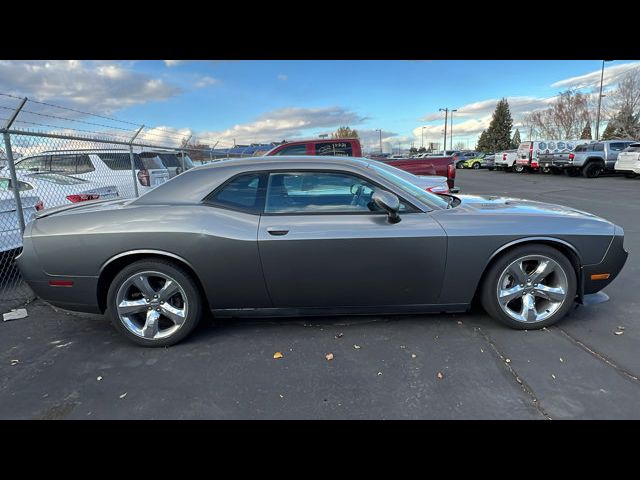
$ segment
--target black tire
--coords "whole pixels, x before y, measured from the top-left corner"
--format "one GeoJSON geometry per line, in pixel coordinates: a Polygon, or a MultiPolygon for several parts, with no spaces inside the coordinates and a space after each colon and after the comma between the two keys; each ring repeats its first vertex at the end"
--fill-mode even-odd
{"type": "Polygon", "coordinates": [[[203,299],[196,283],[188,271],[171,261],[162,259],[148,259],[135,262],[121,270],[112,281],[107,296],[107,314],[116,330],[136,344],[147,347],[166,347],[180,342],[194,329],[201,319],[203,310],[203,299]],[[166,338],[158,339],[151,339],[143,338],[133,333],[124,325],[117,312],[116,305],[116,298],[118,290],[125,281],[137,273],[147,271],[155,271],[169,276],[177,282],[184,292],[189,306],[186,317],[181,327],[174,333],[166,338]]]}
{"type": "Polygon", "coordinates": [[[458,162],[456,165],[456,169],[462,169],[464,168],[463,163],[464,162],[458,162]]]}
{"type": "Polygon", "coordinates": [[[637,174],[633,172],[627,172],[623,175],[627,178],[631,178],[630,179],[636,178],[638,174],[637,174]]]}
{"type": "Polygon", "coordinates": [[[522,173],[525,172],[525,167],[522,165],[518,164],[514,164],[513,168],[512,166],[514,172],[518,173],[522,173]]]}
{"type": "Polygon", "coordinates": [[[541,173],[543,173],[547,174],[551,173],[551,167],[543,167],[540,169],[541,173]]]}
{"type": "Polygon", "coordinates": [[[472,164],[472,168],[475,169],[480,169],[481,165],[480,162],[475,162],[472,164]]]}
{"type": "Polygon", "coordinates": [[[541,244],[526,244],[507,251],[491,264],[484,276],[480,289],[480,297],[481,303],[487,313],[494,319],[514,329],[529,330],[544,328],[556,323],[568,313],[574,304],[577,288],[577,279],[574,267],[567,257],[555,248],[541,244]],[[500,276],[506,267],[519,258],[528,255],[544,255],[556,261],[564,271],[568,282],[567,294],[563,304],[554,314],[542,321],[536,322],[522,322],[515,320],[505,313],[499,305],[496,290],[500,276]]]}
{"type": "Polygon", "coordinates": [[[588,163],[582,168],[581,172],[584,178],[597,178],[603,172],[603,166],[597,161],[593,161],[588,163]]]}

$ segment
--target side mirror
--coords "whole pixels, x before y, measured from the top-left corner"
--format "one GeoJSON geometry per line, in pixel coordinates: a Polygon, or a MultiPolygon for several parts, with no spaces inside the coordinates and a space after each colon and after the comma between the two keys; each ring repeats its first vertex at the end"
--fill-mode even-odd
{"type": "Polygon", "coordinates": [[[391,223],[396,223],[400,222],[399,210],[400,206],[400,202],[397,196],[390,192],[382,190],[375,190],[372,195],[372,199],[375,204],[387,212],[388,216],[388,221],[391,223]]]}

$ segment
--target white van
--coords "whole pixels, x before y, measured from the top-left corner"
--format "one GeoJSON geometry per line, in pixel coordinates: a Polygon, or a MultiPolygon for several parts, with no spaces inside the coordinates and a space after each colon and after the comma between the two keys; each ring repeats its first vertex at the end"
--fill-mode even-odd
{"type": "Polygon", "coordinates": [[[578,144],[579,145],[592,142],[592,140],[578,139],[576,140],[541,140],[522,142],[519,146],[517,150],[516,164],[518,169],[522,167],[529,170],[535,171],[539,169],[539,155],[544,154],[555,154],[572,152],[578,144]]]}

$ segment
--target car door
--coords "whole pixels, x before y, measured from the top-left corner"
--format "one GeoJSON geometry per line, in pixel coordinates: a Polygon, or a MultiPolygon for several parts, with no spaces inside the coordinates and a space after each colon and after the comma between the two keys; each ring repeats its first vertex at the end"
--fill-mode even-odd
{"type": "Polygon", "coordinates": [[[372,190],[380,187],[369,180],[348,172],[332,171],[303,171],[271,172],[268,180],[265,204],[258,231],[258,243],[266,285],[275,307],[361,307],[411,305],[435,303],[440,292],[446,256],[446,237],[443,229],[429,215],[404,202],[400,212],[401,222],[393,224],[388,222],[388,217],[371,202],[372,190]]]}

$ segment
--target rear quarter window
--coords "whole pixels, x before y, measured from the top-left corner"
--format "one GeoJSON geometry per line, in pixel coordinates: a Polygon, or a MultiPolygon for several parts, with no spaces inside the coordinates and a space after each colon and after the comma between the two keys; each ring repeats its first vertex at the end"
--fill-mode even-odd
{"type": "Polygon", "coordinates": [[[263,192],[264,188],[265,178],[264,174],[246,174],[238,176],[230,180],[210,194],[204,199],[204,203],[219,207],[242,211],[248,213],[258,214],[262,212],[264,196],[263,192]]]}

